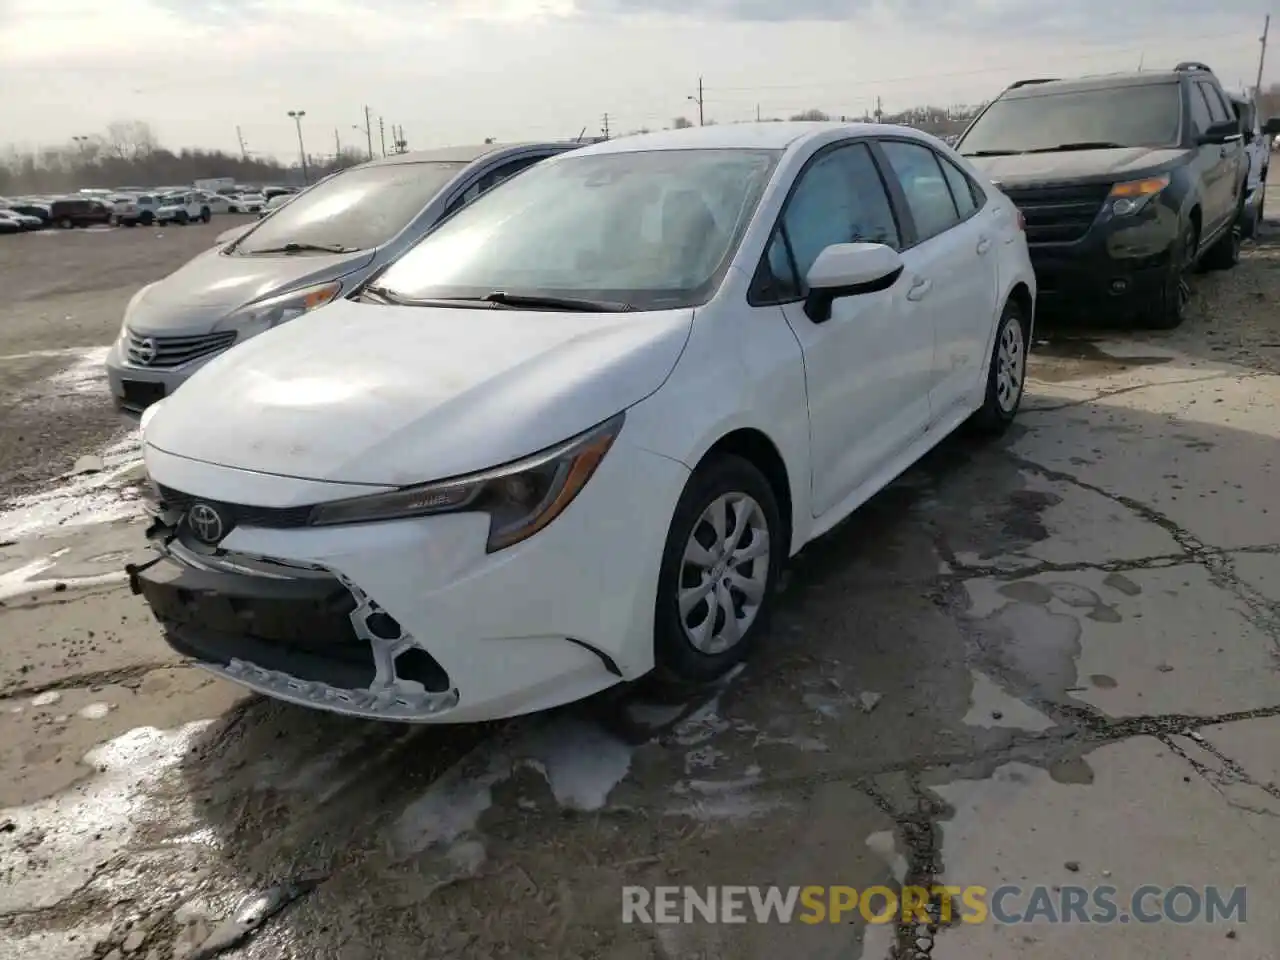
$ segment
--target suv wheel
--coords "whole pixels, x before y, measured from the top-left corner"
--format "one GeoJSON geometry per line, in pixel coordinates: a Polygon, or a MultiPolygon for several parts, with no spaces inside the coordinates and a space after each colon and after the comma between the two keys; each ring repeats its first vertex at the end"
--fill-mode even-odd
{"type": "Polygon", "coordinates": [[[63,217],[58,222],[58,226],[62,229],[70,229],[74,227],[74,221],[69,217],[63,217]]]}
{"type": "Polygon", "coordinates": [[[1164,284],[1151,304],[1140,316],[1142,325],[1151,329],[1174,329],[1184,321],[1190,296],[1189,278],[1196,262],[1196,252],[1198,241],[1198,231],[1194,223],[1188,222],[1184,227],[1182,240],[1174,254],[1174,262],[1164,284]]]}
{"type": "Polygon", "coordinates": [[[202,222],[206,223],[210,222],[212,214],[209,207],[202,207],[200,217],[202,222]]]}
{"type": "Polygon", "coordinates": [[[143,226],[149,227],[153,225],[155,221],[155,217],[153,213],[149,211],[142,213],[140,220],[143,226]]]}

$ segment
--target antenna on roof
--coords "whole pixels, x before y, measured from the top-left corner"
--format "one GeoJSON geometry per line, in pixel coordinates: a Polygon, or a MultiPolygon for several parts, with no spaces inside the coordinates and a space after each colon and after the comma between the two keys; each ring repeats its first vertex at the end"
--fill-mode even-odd
{"type": "Polygon", "coordinates": [[[584,126],[577,137],[576,137],[574,141],[581,142],[585,134],[587,128],[584,126]]]}

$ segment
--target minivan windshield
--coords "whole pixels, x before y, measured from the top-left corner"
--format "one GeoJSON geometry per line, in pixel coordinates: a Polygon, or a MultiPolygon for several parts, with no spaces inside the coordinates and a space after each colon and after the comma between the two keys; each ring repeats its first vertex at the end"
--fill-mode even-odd
{"type": "Polygon", "coordinates": [[[703,303],[714,293],[769,181],[780,153],[773,151],[742,149],[682,149],[590,154],[565,154],[540,163],[462,208],[397,261],[373,285],[370,292],[394,301],[487,300],[512,306],[547,306],[600,303],[626,309],[670,309],[703,303]]]}
{"type": "Polygon", "coordinates": [[[352,168],[315,185],[264,220],[229,251],[240,256],[269,251],[333,250],[337,252],[372,249],[391,239],[412,221],[435,196],[467,163],[427,161],[376,165],[352,168]]]}
{"type": "Polygon", "coordinates": [[[1178,144],[1182,109],[1178,82],[1167,81],[1158,83],[1130,85],[1056,93],[1048,92],[996,100],[974,123],[956,147],[965,156],[991,156],[1094,145],[1101,147],[1166,147],[1178,144]]]}

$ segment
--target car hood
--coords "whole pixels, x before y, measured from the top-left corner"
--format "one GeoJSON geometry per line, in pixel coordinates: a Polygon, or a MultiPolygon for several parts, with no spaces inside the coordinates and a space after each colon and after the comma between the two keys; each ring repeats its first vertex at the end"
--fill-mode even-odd
{"type": "Polygon", "coordinates": [[[223,256],[215,249],[201,254],[167,277],[147,289],[134,304],[125,321],[131,330],[142,335],[184,335],[205,333],[230,327],[226,319],[230,312],[251,302],[296,288],[339,278],[368,264],[374,255],[369,251],[336,255],[223,256]]]}
{"type": "Polygon", "coordinates": [[[620,314],[559,313],[509,310],[379,306],[341,301],[316,311],[305,323],[278,327],[213,360],[160,405],[144,431],[146,444],[171,454],[255,472],[350,483],[406,485],[460,475],[506,463],[568,439],[647,397],[664,382],[681,354],[691,329],[693,310],[620,314]]]}
{"type": "Polygon", "coordinates": [[[1178,149],[1156,149],[1137,147],[1126,148],[1039,153],[994,157],[968,157],[973,166],[999,185],[1019,186],[1063,181],[1114,180],[1117,176],[1140,175],[1181,158],[1185,151],[1178,149]]]}

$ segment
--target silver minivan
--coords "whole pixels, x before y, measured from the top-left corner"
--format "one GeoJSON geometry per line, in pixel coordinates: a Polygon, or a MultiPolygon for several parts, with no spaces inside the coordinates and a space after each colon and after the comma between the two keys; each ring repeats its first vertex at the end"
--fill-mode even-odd
{"type": "Polygon", "coordinates": [[[169,394],[214,356],[272,327],[294,319],[346,293],[405,250],[447,216],[474,197],[545,158],[579,147],[580,142],[548,142],[449,148],[391,156],[353,167],[320,181],[262,219],[222,233],[213,247],[165,278],[140,289],[128,303],[119,335],[105,361],[110,389],[119,407],[137,413],[169,394]]]}

